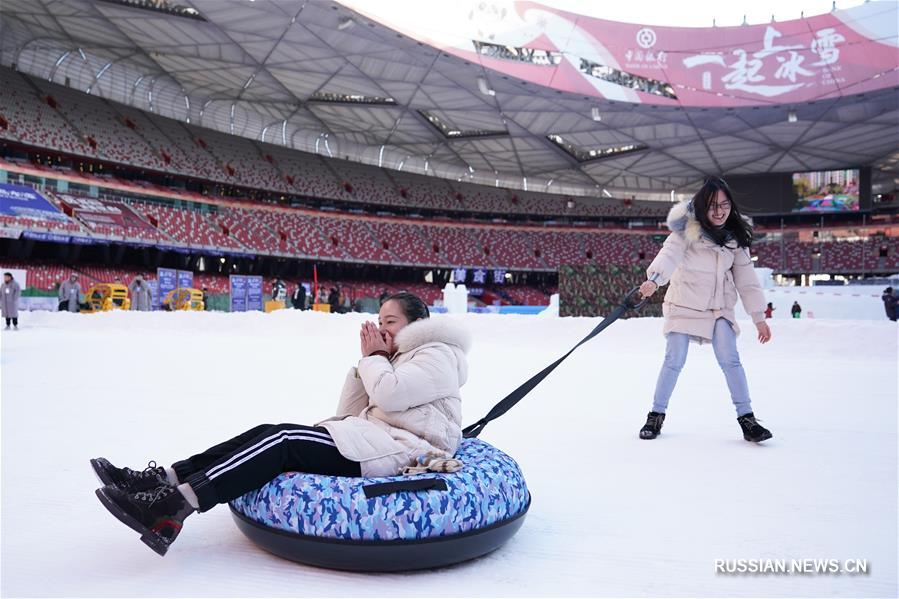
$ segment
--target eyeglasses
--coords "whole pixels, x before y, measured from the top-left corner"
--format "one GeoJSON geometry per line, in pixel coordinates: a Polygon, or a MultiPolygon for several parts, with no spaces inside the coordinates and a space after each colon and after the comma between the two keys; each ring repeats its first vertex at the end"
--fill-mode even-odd
{"type": "Polygon", "coordinates": [[[723,202],[721,203],[715,203],[709,204],[708,209],[709,213],[728,213],[731,209],[731,202],[723,202]]]}

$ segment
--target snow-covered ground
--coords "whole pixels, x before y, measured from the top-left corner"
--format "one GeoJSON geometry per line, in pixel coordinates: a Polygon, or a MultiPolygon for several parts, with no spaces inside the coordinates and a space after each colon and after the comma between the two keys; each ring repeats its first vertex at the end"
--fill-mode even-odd
{"type": "MultiPolygon", "coordinates": [[[[2,596],[478,596],[539,595],[793,596],[896,597],[897,589],[897,330],[889,321],[791,320],[783,309],[771,323],[775,339],[765,347],[757,343],[747,322],[739,342],[757,414],[775,435],[759,447],[742,440],[725,385],[710,348],[694,346],[671,403],[663,435],[652,443],[636,438],[649,405],[664,346],[659,318],[620,321],[575,353],[514,410],[488,427],[482,436],[520,461],[534,498],[522,531],[497,552],[476,561],[435,571],[382,575],[347,574],[302,566],[264,553],[240,534],[225,506],[191,518],[165,558],[158,557],[101,507],[92,492],[98,486],[87,460],[97,455],[137,468],[151,459],[167,464],[261,422],[314,422],[331,414],[346,370],[357,359],[360,315],[283,312],[271,314],[177,313],[23,314],[22,330],[0,334],[2,361],[2,596]],[[867,559],[868,574],[725,575],[715,572],[715,559],[867,559]]],[[[579,341],[599,320],[487,315],[444,316],[473,331],[470,379],[463,390],[466,422],[475,421],[499,398],[579,341]]]]}

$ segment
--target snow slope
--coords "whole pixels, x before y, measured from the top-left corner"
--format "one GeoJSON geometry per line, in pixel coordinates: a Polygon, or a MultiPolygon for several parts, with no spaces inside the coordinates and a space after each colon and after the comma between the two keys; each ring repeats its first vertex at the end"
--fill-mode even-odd
{"type": "MultiPolygon", "coordinates": [[[[166,557],[161,559],[102,508],[92,493],[98,485],[87,459],[103,455],[119,465],[142,466],[151,458],[165,465],[261,422],[313,422],[331,415],[345,371],[357,358],[360,315],[283,312],[271,314],[178,313],[24,314],[22,330],[0,334],[2,417],[2,596],[10,596],[524,596],[897,596],[897,335],[894,322],[834,320],[772,320],[774,341],[763,347],[748,333],[738,340],[758,415],[776,436],[760,447],[742,441],[724,381],[709,346],[694,346],[670,405],[663,436],[652,442],[638,440],[665,348],[660,319],[633,319],[615,324],[572,356],[514,410],[487,428],[482,437],[519,460],[533,494],[533,505],[521,532],[500,550],[480,560],[436,571],[382,575],[349,574],[305,567],[264,553],[239,534],[226,507],[192,517],[166,557]],[[868,575],[716,575],[714,559],[805,558],[868,559],[868,575]]],[[[464,389],[465,423],[472,422],[515,386],[566,351],[599,321],[595,319],[566,319],[503,315],[445,316],[472,330],[471,377],[464,389]]]]}

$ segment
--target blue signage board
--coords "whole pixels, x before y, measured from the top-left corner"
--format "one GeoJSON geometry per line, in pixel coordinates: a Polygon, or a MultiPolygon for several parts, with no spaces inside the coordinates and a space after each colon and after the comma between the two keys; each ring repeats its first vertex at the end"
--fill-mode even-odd
{"type": "Polygon", "coordinates": [[[247,309],[262,311],[263,309],[263,277],[259,276],[247,276],[247,309]]]}
{"type": "Polygon", "coordinates": [[[243,312],[247,310],[247,276],[241,275],[230,275],[230,299],[231,303],[230,308],[230,312],[243,312]]]}
{"type": "Polygon", "coordinates": [[[193,288],[193,271],[187,271],[177,270],[177,284],[178,288],[193,288]]]}
{"type": "Polygon", "coordinates": [[[158,292],[160,305],[165,299],[167,294],[177,288],[177,272],[175,269],[163,268],[157,268],[158,292]]]}

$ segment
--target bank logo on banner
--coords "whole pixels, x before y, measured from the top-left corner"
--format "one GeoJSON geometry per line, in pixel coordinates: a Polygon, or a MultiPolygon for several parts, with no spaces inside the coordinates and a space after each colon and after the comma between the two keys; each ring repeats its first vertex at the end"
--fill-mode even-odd
{"type": "Polygon", "coordinates": [[[644,27],[637,31],[636,36],[636,42],[642,49],[648,49],[654,46],[657,40],[656,34],[653,29],[644,27]]]}

